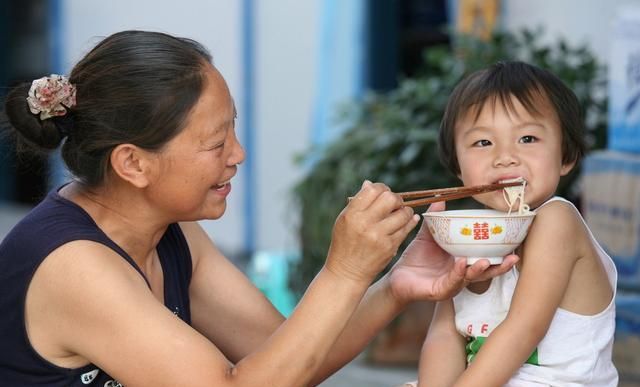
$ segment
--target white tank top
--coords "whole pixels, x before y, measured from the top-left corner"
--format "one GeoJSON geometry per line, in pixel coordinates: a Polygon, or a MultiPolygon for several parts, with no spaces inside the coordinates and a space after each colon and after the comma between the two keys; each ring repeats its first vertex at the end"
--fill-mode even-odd
{"type": "MultiPolygon", "coordinates": [[[[539,344],[527,363],[522,366],[505,386],[513,387],[542,386],[608,386],[615,387],[618,383],[618,373],[612,361],[612,351],[615,327],[615,297],[617,282],[617,271],[612,260],[599,244],[588,229],[590,238],[603,264],[613,291],[612,300],[602,312],[590,316],[580,315],[558,307],[546,335],[539,344]]],[[[464,289],[453,299],[455,311],[455,322],[458,332],[471,340],[467,346],[468,362],[491,331],[504,320],[508,311],[519,274],[515,266],[511,271],[493,279],[488,290],[480,295],[464,289]]],[[[554,197],[543,204],[558,200],[569,203],[578,212],[570,202],[559,197],[554,197]]],[[[584,220],[578,213],[584,224],[584,220]]]]}

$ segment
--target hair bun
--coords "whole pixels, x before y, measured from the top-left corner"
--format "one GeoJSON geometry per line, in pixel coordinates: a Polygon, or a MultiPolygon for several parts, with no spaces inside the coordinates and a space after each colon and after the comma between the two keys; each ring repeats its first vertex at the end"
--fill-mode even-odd
{"type": "Polygon", "coordinates": [[[28,92],[31,87],[31,83],[22,83],[11,90],[6,98],[5,105],[5,112],[9,122],[17,134],[18,141],[23,140],[30,146],[44,150],[49,150],[56,149],[61,143],[64,137],[57,125],[57,121],[62,117],[55,117],[51,119],[44,120],[40,120],[38,115],[34,115],[30,110],[27,101],[28,92]]]}

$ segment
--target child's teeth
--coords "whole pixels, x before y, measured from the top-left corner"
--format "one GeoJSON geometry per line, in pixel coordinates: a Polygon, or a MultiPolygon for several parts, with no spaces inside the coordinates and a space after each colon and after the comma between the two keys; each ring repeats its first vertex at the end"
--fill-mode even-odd
{"type": "Polygon", "coordinates": [[[522,177],[518,177],[516,178],[515,178],[500,180],[499,183],[504,183],[519,182],[523,182],[526,180],[522,177]]]}

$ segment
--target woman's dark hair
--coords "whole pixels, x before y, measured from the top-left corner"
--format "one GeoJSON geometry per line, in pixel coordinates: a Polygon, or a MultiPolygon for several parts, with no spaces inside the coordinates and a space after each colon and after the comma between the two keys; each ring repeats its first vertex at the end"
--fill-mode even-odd
{"type": "Polygon", "coordinates": [[[124,31],[111,35],[103,40],[78,62],[71,72],[69,80],[77,89],[75,106],[67,110],[67,115],[43,120],[30,112],[26,99],[31,83],[20,84],[8,94],[5,104],[5,111],[11,125],[17,133],[17,138],[36,150],[56,149],[64,140],[61,152],[64,162],[77,180],[90,187],[94,187],[102,183],[109,165],[109,159],[112,149],[119,144],[130,143],[148,150],[157,150],[183,130],[188,114],[197,101],[204,87],[206,66],[211,63],[211,57],[205,48],[193,40],[175,37],[163,33],[143,31],[124,31]]]}
{"type": "Polygon", "coordinates": [[[583,134],[584,126],[580,104],[575,94],[556,76],[548,71],[523,62],[515,61],[511,62],[499,62],[487,68],[473,73],[461,81],[455,88],[448,101],[440,127],[439,136],[439,153],[441,162],[457,176],[460,172],[455,150],[454,132],[458,119],[471,112],[475,112],[475,119],[477,119],[486,103],[494,104],[499,103],[511,112],[515,111],[512,99],[513,95],[532,116],[543,116],[541,110],[535,106],[544,101],[555,111],[562,130],[562,161],[566,164],[580,161],[586,150],[583,134]]]}

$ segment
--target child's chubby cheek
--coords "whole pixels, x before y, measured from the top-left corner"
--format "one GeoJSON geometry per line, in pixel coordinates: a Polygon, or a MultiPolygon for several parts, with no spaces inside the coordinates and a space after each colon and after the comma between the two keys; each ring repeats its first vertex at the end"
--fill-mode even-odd
{"type": "Polygon", "coordinates": [[[478,195],[473,196],[474,199],[486,207],[494,209],[500,211],[508,211],[508,206],[504,199],[502,191],[493,191],[495,192],[490,192],[478,195]]]}

